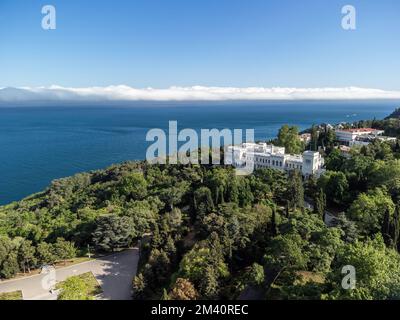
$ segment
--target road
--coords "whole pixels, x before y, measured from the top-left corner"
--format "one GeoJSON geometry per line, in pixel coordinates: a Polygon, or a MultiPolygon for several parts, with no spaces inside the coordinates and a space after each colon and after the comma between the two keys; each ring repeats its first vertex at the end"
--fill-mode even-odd
{"type": "Polygon", "coordinates": [[[56,300],[58,295],[50,293],[49,288],[53,278],[58,282],[63,281],[67,278],[74,275],[79,275],[88,272],[92,272],[103,289],[103,293],[99,299],[112,300],[131,300],[131,285],[133,277],[136,275],[139,256],[138,248],[134,248],[115,254],[94,260],[58,269],[54,273],[39,275],[13,280],[4,281],[0,282],[0,293],[22,290],[24,300],[56,300]]]}
{"type": "MultiPolygon", "coordinates": [[[[330,227],[334,226],[335,220],[336,219],[334,215],[328,211],[326,209],[325,212],[325,217],[324,221],[327,226],[330,227]]],[[[305,200],[304,203],[306,208],[312,210],[314,210],[314,207],[311,201],[305,200]]]]}

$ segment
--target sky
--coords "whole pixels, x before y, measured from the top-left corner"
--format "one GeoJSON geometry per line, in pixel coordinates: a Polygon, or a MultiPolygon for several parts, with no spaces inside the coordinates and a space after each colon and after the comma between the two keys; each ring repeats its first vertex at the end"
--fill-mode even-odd
{"type": "Polygon", "coordinates": [[[253,87],[314,88],[347,87],[373,88],[391,91],[400,91],[400,1],[396,0],[227,0],[62,0],[0,0],[0,87],[48,87],[54,85],[68,88],[103,87],[122,85],[137,88],[158,88],[203,86],[244,88],[253,87]],[[341,25],[343,5],[352,4],[356,9],[356,30],[344,30],[341,25]],[[56,8],[56,30],[42,30],[42,6],[51,4],[56,8]]]}

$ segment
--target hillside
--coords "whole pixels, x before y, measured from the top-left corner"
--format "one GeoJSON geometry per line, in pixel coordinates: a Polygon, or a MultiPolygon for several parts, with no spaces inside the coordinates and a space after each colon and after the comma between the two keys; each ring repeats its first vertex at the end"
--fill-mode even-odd
{"type": "Polygon", "coordinates": [[[385,156],[379,149],[384,145],[376,145],[351,159],[340,158],[334,151],[327,157],[328,173],[318,180],[312,179],[305,184],[305,191],[299,173],[293,172],[288,175],[271,169],[258,170],[252,176],[236,177],[232,168],[203,166],[152,165],[141,162],[130,162],[93,172],[54,181],[47,190],[23,200],[0,208],[0,276],[8,278],[22,270],[85,253],[84,249],[89,243],[101,252],[109,252],[130,246],[145,235],[138,275],[134,280],[135,299],[157,299],[162,297],[170,299],[235,299],[244,291],[253,288],[263,297],[308,299],[337,298],[388,298],[399,297],[400,285],[396,270],[400,269],[400,259],[397,252],[399,216],[397,206],[397,186],[391,183],[400,173],[397,151],[386,150],[385,156]],[[355,265],[362,270],[371,270],[358,276],[360,288],[349,292],[337,286],[341,283],[341,269],[345,263],[355,265]],[[340,217],[336,228],[329,228],[322,222],[325,204],[342,207],[346,214],[340,217]],[[316,202],[316,209],[312,212],[304,208],[304,192],[316,202]],[[384,276],[377,288],[373,285],[375,278],[384,276]],[[362,173],[372,169],[368,175],[362,173]]]}

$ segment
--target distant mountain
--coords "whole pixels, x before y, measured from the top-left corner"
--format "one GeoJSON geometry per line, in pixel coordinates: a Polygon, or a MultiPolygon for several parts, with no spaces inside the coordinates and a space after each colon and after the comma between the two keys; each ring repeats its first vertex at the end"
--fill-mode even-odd
{"type": "Polygon", "coordinates": [[[22,101],[37,100],[38,98],[38,94],[27,90],[18,88],[6,87],[7,88],[0,89],[0,102],[3,101],[7,101],[5,102],[12,101],[22,101]]]}
{"type": "Polygon", "coordinates": [[[393,112],[387,117],[384,119],[399,119],[400,117],[400,108],[396,108],[398,109],[394,109],[396,110],[393,112]]]}
{"type": "Polygon", "coordinates": [[[137,101],[298,101],[311,100],[315,101],[338,100],[350,101],[351,100],[391,99],[400,100],[400,91],[388,91],[377,89],[353,87],[321,88],[294,88],[274,87],[270,88],[262,87],[218,87],[196,86],[182,87],[172,86],[168,88],[136,88],[125,85],[114,85],[103,87],[64,87],[53,85],[48,87],[29,87],[11,88],[9,87],[0,89],[0,104],[43,102],[59,103],[70,102],[89,103],[87,102],[122,101],[128,102],[137,101]]]}

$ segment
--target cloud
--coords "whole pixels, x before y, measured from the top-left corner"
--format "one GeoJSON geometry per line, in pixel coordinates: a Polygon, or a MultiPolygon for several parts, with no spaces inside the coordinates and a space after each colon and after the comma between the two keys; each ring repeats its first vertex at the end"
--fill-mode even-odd
{"type": "Polygon", "coordinates": [[[49,87],[34,87],[4,88],[0,89],[0,102],[59,101],[73,101],[80,102],[89,101],[93,102],[100,101],[213,101],[236,100],[342,100],[365,99],[400,99],[400,91],[388,91],[377,89],[372,89],[355,87],[335,88],[280,88],[246,87],[248,88],[192,86],[193,87],[172,87],[165,89],[161,89],[147,88],[139,89],[123,85],[103,87],[69,88],[54,85],[49,87]]]}

